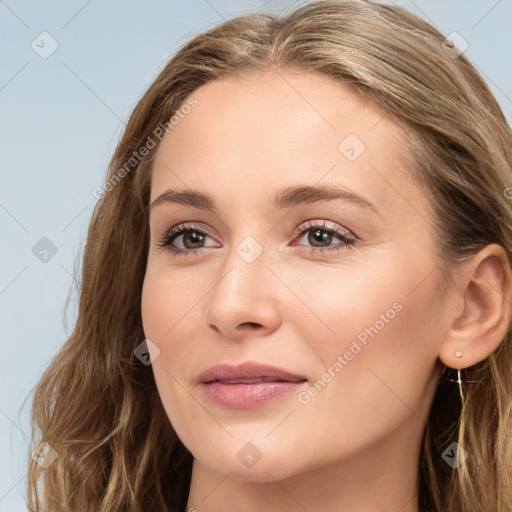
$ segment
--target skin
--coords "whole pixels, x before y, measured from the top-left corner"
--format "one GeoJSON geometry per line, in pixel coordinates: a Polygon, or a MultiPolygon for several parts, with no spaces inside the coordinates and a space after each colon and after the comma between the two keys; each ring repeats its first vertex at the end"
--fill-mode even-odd
{"type": "Polygon", "coordinates": [[[499,346],[509,322],[511,277],[505,254],[499,245],[487,246],[470,260],[453,268],[449,284],[444,289],[435,251],[431,204],[400,160],[404,150],[401,127],[384,112],[339,83],[317,74],[283,70],[240,79],[215,80],[193,92],[198,103],[163,139],[157,151],[151,186],[151,203],[168,189],[194,189],[210,195],[218,207],[214,213],[181,204],[163,203],[152,208],[149,221],[151,236],[142,300],[143,331],[159,351],[152,349],[153,369],[157,388],[172,426],[195,459],[187,509],[203,512],[233,511],[418,512],[416,480],[423,431],[444,365],[459,369],[478,363],[499,346]],[[364,329],[374,325],[390,309],[395,313],[345,366],[305,405],[295,393],[264,406],[243,410],[225,409],[209,402],[195,380],[202,371],[221,362],[236,364],[249,360],[275,365],[307,377],[306,390],[346,352],[364,329]],[[336,199],[276,209],[269,204],[276,191],[289,185],[339,184],[371,201],[379,213],[351,201],[336,199]],[[310,220],[354,234],[356,243],[346,248],[337,236],[315,246],[341,250],[312,254],[314,228],[302,235],[293,233],[310,220]],[[170,228],[187,221],[208,232],[202,242],[179,235],[173,246],[197,252],[178,257],[158,245],[170,228]],[[352,162],[337,147],[351,133],[365,143],[365,150],[352,162]],[[237,247],[250,235],[264,251],[250,264],[240,256],[237,247]],[[250,441],[262,455],[251,468],[241,463],[236,453],[250,441]]]}

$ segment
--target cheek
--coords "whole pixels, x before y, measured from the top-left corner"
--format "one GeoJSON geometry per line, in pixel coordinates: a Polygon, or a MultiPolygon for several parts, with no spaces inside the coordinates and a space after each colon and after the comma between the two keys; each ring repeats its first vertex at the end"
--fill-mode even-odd
{"type": "MultiPolygon", "coordinates": [[[[157,383],[162,380],[173,381],[171,374],[176,376],[181,382],[187,382],[195,370],[194,364],[203,347],[200,341],[205,339],[198,332],[201,328],[203,300],[206,292],[203,286],[194,285],[197,278],[189,275],[185,277],[171,271],[167,268],[159,268],[155,265],[149,268],[144,280],[141,299],[141,311],[144,333],[160,350],[159,356],[152,365],[157,383]]],[[[166,390],[170,386],[166,382],[166,390]]]]}
{"type": "MultiPolygon", "coordinates": [[[[382,347],[385,337],[392,337],[392,325],[400,322],[403,316],[405,294],[400,292],[401,284],[394,279],[395,269],[391,266],[386,271],[355,267],[337,272],[326,272],[324,268],[313,273],[309,272],[300,286],[300,294],[306,298],[305,303],[311,314],[304,310],[293,321],[300,320],[302,332],[309,333],[315,352],[326,367],[339,356],[352,348],[352,354],[347,354],[349,359],[357,351],[359,360],[373,339],[380,339],[382,347]],[[356,343],[364,350],[358,351],[356,343]]],[[[407,288],[407,283],[403,283],[402,287],[407,288]]],[[[297,276],[293,282],[297,285],[297,276]]]]}
{"type": "Polygon", "coordinates": [[[193,339],[193,326],[196,322],[193,305],[198,301],[190,287],[180,286],[175,277],[171,278],[163,272],[159,274],[147,273],[143,285],[141,300],[141,310],[144,335],[158,347],[159,353],[156,359],[152,357],[152,368],[158,392],[167,415],[176,430],[181,432],[185,429],[179,426],[184,422],[186,426],[193,419],[188,417],[188,410],[181,405],[187,400],[188,394],[185,390],[183,377],[181,373],[194,358],[192,347],[187,341],[193,339]]]}
{"type": "Polygon", "coordinates": [[[169,348],[172,344],[167,341],[174,337],[177,332],[186,335],[184,331],[194,323],[190,320],[194,315],[194,307],[200,299],[198,287],[192,286],[190,281],[183,283],[170,271],[148,271],[144,280],[141,301],[141,311],[143,326],[146,337],[161,343],[160,350],[169,348]]]}
{"type": "MultiPolygon", "coordinates": [[[[434,274],[430,275],[433,264],[428,261],[417,259],[413,265],[410,255],[390,251],[381,254],[379,259],[363,265],[354,265],[335,273],[319,269],[313,273],[309,272],[300,285],[302,295],[307,298],[306,304],[317,316],[315,323],[324,345],[333,355],[349,349],[354,340],[364,349],[360,352],[375,353],[377,358],[384,352],[391,357],[397,357],[396,362],[414,356],[420,359],[435,349],[441,326],[442,299],[439,295],[434,274]],[[428,276],[424,280],[417,276],[428,276]],[[410,270],[404,273],[404,267],[410,270]]],[[[303,327],[308,331],[312,330],[304,320],[303,327]]],[[[320,347],[323,354],[327,351],[320,347]]],[[[294,283],[298,283],[296,275],[294,283]]]]}
{"type": "Polygon", "coordinates": [[[419,288],[415,280],[400,273],[396,272],[381,272],[372,283],[355,282],[347,283],[352,291],[342,295],[331,293],[332,304],[324,311],[326,322],[335,333],[330,338],[324,337],[324,345],[315,349],[325,367],[317,377],[319,391],[311,390],[313,396],[311,402],[316,410],[338,410],[334,416],[342,417],[345,411],[351,411],[350,418],[343,418],[344,426],[354,433],[370,417],[380,422],[380,428],[390,428],[410,416],[411,411],[416,411],[420,417],[426,418],[429,399],[424,392],[433,372],[437,357],[437,346],[439,338],[442,334],[438,320],[441,306],[434,300],[436,295],[433,283],[423,283],[419,288]],[[340,308],[339,303],[346,305],[340,308]]]}
{"type": "Polygon", "coordinates": [[[385,414],[386,408],[393,404],[403,408],[402,401],[414,407],[422,401],[422,390],[431,377],[437,358],[438,341],[442,335],[440,317],[442,306],[437,295],[434,280],[425,280],[419,287],[416,275],[422,275],[420,271],[405,274],[395,260],[394,265],[380,266],[378,270],[344,273],[344,279],[328,280],[309,275],[308,284],[314,282],[316,286],[309,286],[308,304],[321,320],[315,321],[315,327],[303,320],[300,329],[310,335],[310,359],[321,364],[316,364],[319,393],[323,396],[313,399],[327,407],[337,403],[341,408],[368,414],[368,408],[375,408],[385,414]],[[323,334],[315,337],[315,331],[323,334]]]}

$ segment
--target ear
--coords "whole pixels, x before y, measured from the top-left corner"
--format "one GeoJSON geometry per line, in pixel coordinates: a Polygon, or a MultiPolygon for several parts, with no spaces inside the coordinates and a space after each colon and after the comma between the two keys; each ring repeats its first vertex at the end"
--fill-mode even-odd
{"type": "Polygon", "coordinates": [[[439,357],[445,366],[457,369],[467,368],[483,360],[495,350],[503,340],[507,332],[511,319],[512,306],[511,302],[512,276],[509,262],[503,247],[497,244],[490,244],[483,248],[469,260],[461,264],[457,269],[454,278],[457,290],[455,299],[461,301],[463,311],[456,312],[450,320],[449,327],[441,343],[439,357]],[[460,357],[455,356],[457,352],[462,353],[460,357]]]}

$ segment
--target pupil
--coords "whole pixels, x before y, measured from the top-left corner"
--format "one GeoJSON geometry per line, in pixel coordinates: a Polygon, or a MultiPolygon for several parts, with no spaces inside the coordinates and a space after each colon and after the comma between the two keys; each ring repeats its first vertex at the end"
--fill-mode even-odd
{"type": "Polygon", "coordinates": [[[186,234],[184,238],[186,239],[188,236],[191,240],[192,245],[193,244],[197,244],[201,242],[202,240],[202,235],[196,232],[190,232],[186,234]]]}
{"type": "Polygon", "coordinates": [[[321,243],[324,242],[330,242],[330,237],[332,236],[328,233],[327,233],[320,229],[315,230],[317,231],[311,232],[313,234],[309,241],[314,245],[319,242],[321,243]]]}

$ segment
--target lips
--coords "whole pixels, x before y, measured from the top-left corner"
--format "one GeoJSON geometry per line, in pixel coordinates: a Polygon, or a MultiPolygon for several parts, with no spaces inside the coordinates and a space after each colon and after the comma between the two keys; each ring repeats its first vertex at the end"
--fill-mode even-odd
{"type": "Polygon", "coordinates": [[[290,372],[281,368],[252,362],[245,362],[238,366],[223,364],[212,367],[201,374],[199,378],[200,387],[205,396],[212,404],[227,409],[250,409],[269,404],[299,391],[307,380],[304,376],[290,372]]]}
{"type": "Polygon", "coordinates": [[[247,361],[238,366],[234,366],[229,364],[222,364],[212,367],[200,374],[198,379],[200,383],[220,382],[226,384],[265,382],[303,382],[307,380],[305,376],[293,373],[278,367],[247,361]]]}

